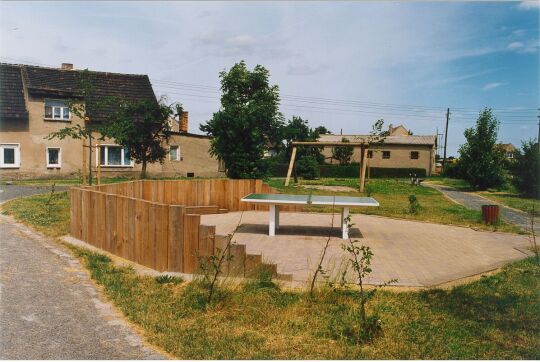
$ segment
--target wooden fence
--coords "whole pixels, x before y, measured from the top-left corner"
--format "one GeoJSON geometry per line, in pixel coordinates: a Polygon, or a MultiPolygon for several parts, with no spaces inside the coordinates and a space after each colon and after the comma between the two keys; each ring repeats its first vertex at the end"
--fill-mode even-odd
{"type": "MultiPolygon", "coordinates": [[[[201,225],[201,214],[229,211],[264,209],[258,205],[245,204],[238,201],[251,192],[270,192],[275,191],[259,180],[208,180],[136,181],[90,187],[70,189],[71,215],[70,231],[72,236],[113,254],[159,271],[198,273],[201,261],[225,247],[228,239],[224,236],[216,235],[215,226],[201,225]]],[[[276,275],[277,271],[276,265],[263,264],[261,255],[246,254],[245,245],[232,245],[229,252],[233,257],[225,267],[225,272],[232,275],[248,276],[260,267],[269,267],[276,275]]],[[[277,276],[285,279],[290,276],[277,276]]]]}
{"type": "MultiPolygon", "coordinates": [[[[136,198],[159,203],[192,206],[216,206],[220,209],[230,211],[268,210],[268,206],[240,202],[241,198],[251,193],[279,193],[277,189],[273,188],[259,180],[254,179],[242,180],[218,179],[201,179],[199,180],[140,180],[128,182],[89,187],[93,190],[136,198]]],[[[301,211],[300,207],[283,206],[282,211],[301,211]]]]}

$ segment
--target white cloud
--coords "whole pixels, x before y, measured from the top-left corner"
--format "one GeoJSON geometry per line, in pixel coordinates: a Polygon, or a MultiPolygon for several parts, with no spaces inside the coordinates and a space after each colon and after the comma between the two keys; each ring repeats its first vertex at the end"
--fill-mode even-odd
{"type": "Polygon", "coordinates": [[[517,42],[512,42],[508,44],[507,48],[511,50],[519,49],[524,47],[524,44],[521,42],[515,41],[517,42]]]}
{"type": "Polygon", "coordinates": [[[522,1],[518,4],[518,8],[521,9],[525,10],[532,9],[539,9],[540,7],[540,1],[536,0],[534,1],[522,1]]]}
{"type": "Polygon", "coordinates": [[[494,89],[499,87],[503,85],[504,85],[504,83],[498,82],[490,82],[492,83],[488,83],[481,88],[484,90],[484,91],[494,89]]]}

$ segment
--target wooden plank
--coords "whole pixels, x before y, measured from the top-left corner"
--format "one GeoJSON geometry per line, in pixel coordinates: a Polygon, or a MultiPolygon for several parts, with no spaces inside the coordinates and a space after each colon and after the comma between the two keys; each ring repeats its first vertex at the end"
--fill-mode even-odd
{"type": "Polygon", "coordinates": [[[143,224],[140,233],[140,243],[138,249],[138,259],[145,262],[147,258],[146,252],[147,253],[148,244],[152,243],[152,237],[151,230],[153,226],[150,219],[150,202],[143,200],[138,200],[142,212],[141,219],[143,224]]]}
{"type": "Polygon", "coordinates": [[[125,257],[130,260],[135,261],[135,229],[136,217],[135,219],[136,211],[136,204],[137,200],[133,198],[128,198],[127,201],[128,206],[127,215],[128,213],[127,222],[127,235],[125,247],[125,257]]]}
{"type": "Polygon", "coordinates": [[[147,236],[145,230],[148,226],[148,212],[144,213],[147,208],[144,201],[136,199],[135,206],[135,218],[134,222],[135,230],[135,236],[133,242],[133,248],[134,252],[132,261],[134,261],[140,264],[146,265],[144,262],[144,245],[147,241],[147,236]]]}
{"type": "Polygon", "coordinates": [[[232,276],[244,276],[246,250],[246,246],[242,244],[231,244],[230,248],[230,252],[231,258],[229,262],[229,267],[228,274],[232,276]]]}
{"type": "Polygon", "coordinates": [[[112,252],[120,257],[124,255],[124,224],[124,201],[127,200],[123,197],[117,196],[116,199],[116,221],[117,219],[116,228],[116,240],[115,251],[112,252]]]}
{"type": "Polygon", "coordinates": [[[186,209],[186,213],[191,214],[197,214],[202,215],[211,214],[215,214],[219,213],[219,209],[218,206],[187,206],[186,209]]]}
{"type": "Polygon", "coordinates": [[[168,205],[172,203],[172,191],[173,181],[167,180],[164,181],[164,198],[163,203],[168,205]]]}
{"type": "Polygon", "coordinates": [[[183,272],[183,226],[185,210],[185,206],[173,205],[169,205],[168,234],[168,265],[167,270],[173,272],[183,272]]]}
{"type": "Polygon", "coordinates": [[[89,191],[89,203],[88,210],[89,208],[87,224],[88,230],[88,238],[87,242],[93,246],[97,246],[96,243],[96,197],[94,191],[89,191]]]}
{"type": "Polygon", "coordinates": [[[362,192],[364,191],[365,183],[366,168],[367,162],[367,148],[362,148],[362,156],[360,180],[360,190],[358,191],[362,192]]]}
{"type": "Polygon", "coordinates": [[[295,160],[296,154],[296,147],[293,146],[291,156],[289,165],[286,178],[285,185],[286,186],[288,186],[290,181],[290,179],[292,172],[295,160]]]}
{"type": "Polygon", "coordinates": [[[97,243],[96,245],[100,248],[105,250],[106,240],[106,193],[96,192],[96,209],[97,229],[96,227],[97,233],[97,243]]]}
{"type": "Polygon", "coordinates": [[[155,268],[155,264],[156,237],[157,237],[156,230],[156,226],[158,215],[155,203],[148,202],[144,204],[148,207],[148,218],[147,237],[144,244],[144,254],[142,258],[144,265],[145,265],[151,268],[155,268]]]}
{"type": "Polygon", "coordinates": [[[262,264],[262,255],[258,254],[246,254],[245,259],[245,263],[244,276],[247,277],[254,277],[259,271],[262,264]]]}
{"type": "Polygon", "coordinates": [[[157,214],[156,226],[155,255],[155,269],[162,272],[167,270],[168,262],[168,230],[169,214],[168,216],[169,209],[167,204],[155,205],[157,214]]]}
{"type": "Polygon", "coordinates": [[[208,257],[212,255],[214,251],[214,247],[215,233],[216,227],[212,225],[199,225],[199,239],[198,252],[200,256],[208,257]]]}
{"type": "Polygon", "coordinates": [[[198,267],[197,252],[199,236],[200,215],[190,214],[184,214],[184,228],[183,232],[184,238],[184,248],[183,252],[184,270],[185,273],[193,273],[197,271],[198,267]]]}
{"type": "Polygon", "coordinates": [[[164,181],[162,180],[158,180],[156,181],[152,181],[156,184],[157,190],[157,197],[155,201],[159,203],[164,203],[164,181]]]}
{"type": "Polygon", "coordinates": [[[117,196],[110,194],[106,194],[106,205],[105,209],[106,219],[106,239],[104,249],[114,254],[116,253],[117,227],[116,219],[117,215],[117,206],[116,208],[117,200],[117,196]]]}

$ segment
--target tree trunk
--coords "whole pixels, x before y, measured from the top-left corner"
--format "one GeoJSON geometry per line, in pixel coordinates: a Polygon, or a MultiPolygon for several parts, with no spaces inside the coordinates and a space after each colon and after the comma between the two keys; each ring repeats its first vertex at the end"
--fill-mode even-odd
{"type": "MultiPolygon", "coordinates": [[[[92,184],[92,176],[93,178],[92,171],[92,137],[93,136],[89,135],[89,174],[89,186],[93,185],[92,184]]],[[[100,160],[97,161],[100,162],[100,160]]]]}
{"type": "Polygon", "coordinates": [[[140,177],[142,179],[146,179],[147,177],[146,170],[147,166],[147,162],[146,160],[142,160],[141,174],[140,177]]]}

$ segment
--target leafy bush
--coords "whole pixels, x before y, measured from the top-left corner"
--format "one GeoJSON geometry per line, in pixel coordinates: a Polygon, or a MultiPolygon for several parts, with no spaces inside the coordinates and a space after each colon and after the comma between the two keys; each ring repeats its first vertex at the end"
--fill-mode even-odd
{"type": "Polygon", "coordinates": [[[319,165],[317,161],[314,157],[309,156],[305,156],[298,161],[297,168],[299,175],[308,180],[312,180],[318,178],[320,174],[319,169],[319,165]]]}

